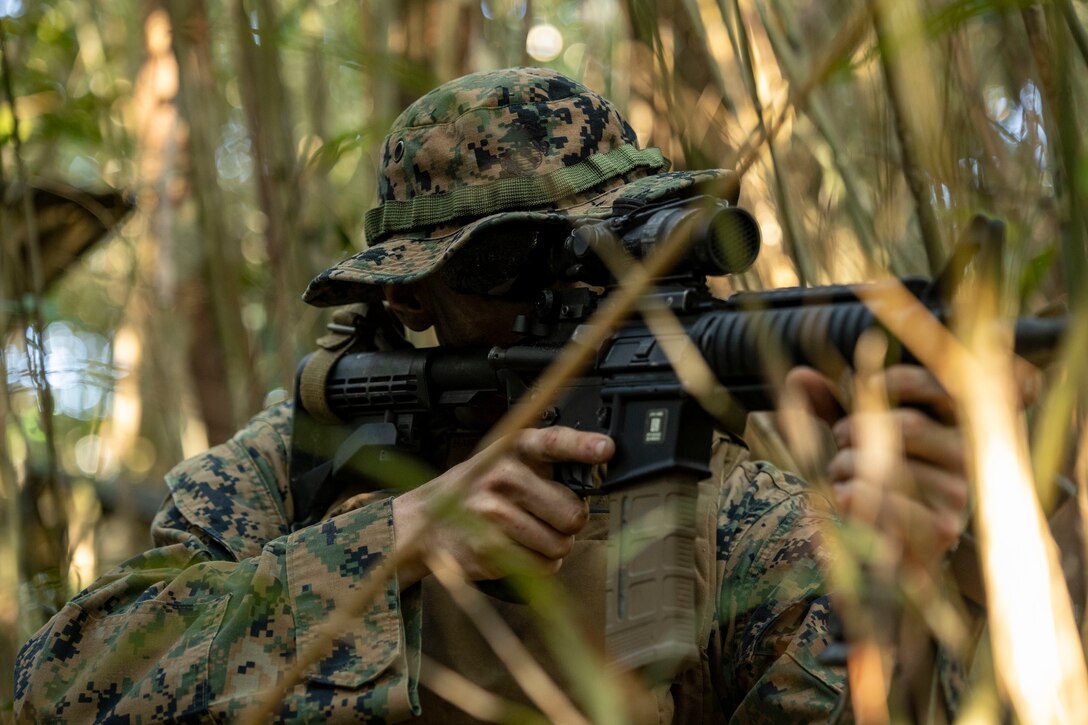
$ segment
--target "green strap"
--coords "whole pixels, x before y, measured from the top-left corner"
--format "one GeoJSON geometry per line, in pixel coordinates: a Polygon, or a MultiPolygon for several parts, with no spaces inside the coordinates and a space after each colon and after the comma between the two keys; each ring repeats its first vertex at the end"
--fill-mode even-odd
{"type": "Polygon", "coordinates": [[[344,422],[329,408],[326,395],[326,384],[328,375],[339,359],[352,347],[358,336],[357,318],[367,316],[367,303],[357,303],[339,308],[333,314],[333,321],[339,328],[324,335],[316,341],[318,347],[308,358],[299,377],[299,397],[303,407],[316,419],[322,423],[337,424],[344,422]]]}
{"type": "Polygon", "coordinates": [[[299,396],[303,407],[318,421],[328,424],[338,424],[343,422],[329,407],[326,396],[326,381],[329,373],[349,347],[345,346],[337,350],[319,349],[310,355],[299,378],[299,396]]]}
{"type": "Polygon", "coordinates": [[[555,202],[593,187],[639,167],[659,170],[669,166],[658,148],[639,149],[632,145],[622,145],[606,153],[592,155],[577,164],[561,168],[547,174],[536,176],[502,178],[482,185],[462,187],[448,193],[417,196],[407,201],[387,201],[365,214],[365,237],[373,244],[390,234],[434,225],[466,217],[480,217],[499,212],[537,207],[555,202]]]}

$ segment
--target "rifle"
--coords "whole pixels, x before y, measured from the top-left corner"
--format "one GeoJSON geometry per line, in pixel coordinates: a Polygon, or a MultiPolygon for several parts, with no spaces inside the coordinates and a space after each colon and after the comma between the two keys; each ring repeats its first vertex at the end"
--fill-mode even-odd
{"type": "MultiPolygon", "coordinates": [[[[304,386],[301,372],[296,397],[290,476],[297,517],[305,526],[318,520],[345,484],[367,479],[374,489],[402,490],[426,482],[444,467],[451,448],[480,439],[494,416],[474,423],[474,412],[503,410],[533,391],[533,382],[571,340],[577,341],[582,327],[616,282],[595,252],[604,244],[622,247],[631,257],[644,258],[673,233],[688,235],[690,251],[674,273],[658,281],[653,297],[676,315],[685,335],[706,360],[726,400],[698,400],[686,390],[658,339],[643,320],[633,319],[620,326],[595,353],[592,368],[568,382],[542,416],[541,425],[562,425],[609,434],[617,449],[600,481],[585,465],[556,465],[555,478],[582,496],[608,494],[610,517],[606,636],[613,662],[664,681],[699,654],[694,634],[694,522],[697,483],[711,474],[708,465],[715,430],[740,436],[746,412],[775,409],[776,383],[768,357],[786,361],[778,370],[801,364],[824,369],[849,363],[862,333],[880,326],[860,296],[875,285],[840,285],[738,293],[722,301],[710,295],[705,276],[744,271],[759,252],[759,227],[748,212],[717,199],[696,197],[646,206],[619,216],[580,224],[563,237],[547,243],[535,265],[545,265],[554,279],[579,281],[607,289],[553,286],[541,291],[532,315],[519,318],[515,327],[525,338],[516,345],[477,350],[411,349],[373,350],[379,339],[394,339],[379,308],[372,305],[332,329],[370,349],[350,351],[322,364],[320,378],[304,386]],[[405,465],[410,460],[426,460],[431,465],[405,465]]],[[[1064,319],[1026,317],[1016,321],[1016,352],[1030,358],[1054,349],[1065,327],[1064,319]]],[[[933,279],[909,278],[898,281],[942,321],[954,271],[933,279]]],[[[908,351],[892,344],[887,363],[912,360],[908,351]]]]}

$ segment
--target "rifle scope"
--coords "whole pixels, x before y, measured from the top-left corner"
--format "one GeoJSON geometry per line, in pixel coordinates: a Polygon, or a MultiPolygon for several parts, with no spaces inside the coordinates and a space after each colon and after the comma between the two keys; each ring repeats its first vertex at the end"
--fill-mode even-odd
{"type": "Polygon", "coordinates": [[[582,223],[556,248],[550,262],[552,271],[559,279],[605,286],[613,282],[613,277],[594,251],[600,245],[617,245],[630,256],[640,260],[650,257],[662,244],[678,235],[685,236],[688,251],[673,270],[673,275],[694,277],[727,275],[746,271],[755,260],[760,248],[760,229],[754,217],[746,210],[714,197],[701,196],[647,206],[630,213],[582,223]]]}

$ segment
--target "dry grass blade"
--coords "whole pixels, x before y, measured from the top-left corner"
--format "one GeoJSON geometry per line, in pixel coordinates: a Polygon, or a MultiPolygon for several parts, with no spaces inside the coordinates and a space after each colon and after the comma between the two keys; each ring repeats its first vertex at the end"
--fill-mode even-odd
{"type": "Polygon", "coordinates": [[[537,713],[497,696],[456,672],[428,657],[421,656],[420,682],[440,697],[479,721],[493,723],[516,723],[528,725],[543,725],[549,721],[537,713]]]}
{"type": "Polygon", "coordinates": [[[969,440],[969,462],[975,482],[977,507],[976,514],[996,674],[1003,690],[1024,723],[1080,722],[1088,715],[1088,675],[1069,599],[1057,560],[1056,547],[1036,498],[1013,385],[1012,357],[1007,345],[994,336],[995,320],[976,319],[969,328],[972,346],[968,351],[904,288],[891,286],[866,299],[877,318],[925,364],[957,399],[969,440]]]}
{"type": "MultiPolygon", "coordinates": [[[[865,418],[865,425],[856,426],[858,481],[885,482],[895,479],[894,467],[904,458],[900,440],[887,413],[889,406],[888,397],[880,374],[888,343],[882,335],[862,336],[857,345],[853,395],[854,413],[865,418]]],[[[887,723],[890,719],[887,702],[891,681],[892,666],[887,658],[894,635],[890,630],[897,616],[874,606],[853,606],[847,628],[851,645],[848,666],[854,715],[860,723],[887,723]]],[[[875,532],[880,529],[882,510],[888,493],[877,483],[857,487],[850,501],[849,518],[875,532]]],[[[867,572],[884,594],[894,591],[894,579],[900,563],[899,553],[881,539],[874,539],[878,544],[868,558],[867,572]]]]}
{"type": "Polygon", "coordinates": [[[580,714],[567,697],[547,675],[518,637],[488,603],[485,595],[468,583],[459,564],[448,552],[440,551],[427,557],[428,567],[457,604],[476,625],[478,630],[524,692],[552,722],[588,725],[586,718],[580,714]]]}
{"type": "MultiPolygon", "coordinates": [[[[1070,443],[1070,423],[1088,377],[1088,323],[1088,307],[1075,315],[1058,356],[1057,369],[1066,372],[1056,378],[1050,386],[1040,407],[1041,413],[1035,423],[1032,457],[1034,480],[1041,482],[1053,481],[1061,468],[1070,443]]],[[[1044,510],[1049,510],[1053,498],[1051,486],[1042,489],[1044,510]]]]}
{"type": "MultiPolygon", "coordinates": [[[[796,268],[800,285],[810,285],[814,279],[813,265],[810,261],[811,248],[804,236],[804,227],[799,222],[799,217],[788,188],[788,174],[786,166],[781,163],[775,138],[768,136],[767,152],[771,165],[779,217],[781,221],[785,239],[796,268]]],[[[756,117],[758,131],[766,135],[764,107],[755,73],[756,65],[749,34],[746,28],[739,0],[734,0],[735,22],[730,28],[735,28],[736,37],[733,42],[744,62],[740,64],[756,117]]],[[[764,22],[766,32],[771,33],[771,28],[764,22]]],[[[781,65],[781,55],[777,55],[776,59],[781,65]]],[[[762,14],[762,5],[758,4],[762,14]]]]}
{"type": "MultiPolygon", "coordinates": [[[[686,392],[697,400],[704,409],[720,420],[726,420],[733,416],[738,408],[727,389],[718,382],[715,375],[674,313],[658,297],[644,296],[637,299],[638,308],[651,332],[660,345],[686,392]]],[[[594,252],[605,262],[613,276],[619,279],[635,273],[640,264],[624,252],[618,242],[596,244],[594,252]]],[[[685,230],[673,232],[679,236],[684,236],[685,230]]]]}
{"type": "MultiPolygon", "coordinates": [[[[1077,491],[1077,507],[1081,521],[1088,521],[1088,427],[1084,427],[1080,437],[1078,455],[1076,460],[1075,471],[1077,491]]],[[[1083,618],[1080,631],[1082,647],[1088,645],[1088,618],[1083,618]]],[[[1082,538],[1082,561],[1088,561],[1088,535],[1082,538]]],[[[1078,573],[1082,579],[1082,586],[1088,592],[1088,572],[1082,571],[1078,573]]],[[[1083,612],[1088,606],[1088,601],[1073,602],[1075,606],[1079,606],[1083,612]]]]}
{"type": "Polygon", "coordinates": [[[987,601],[998,676],[1021,720],[1036,723],[1083,722],[1088,715],[1088,676],[1070,603],[1057,559],[1057,551],[1035,494],[1027,453],[1007,381],[1012,374],[1003,349],[982,350],[988,360],[981,370],[963,371],[960,382],[965,393],[964,406],[971,413],[966,424],[972,438],[978,502],[977,519],[987,585],[987,601]]]}

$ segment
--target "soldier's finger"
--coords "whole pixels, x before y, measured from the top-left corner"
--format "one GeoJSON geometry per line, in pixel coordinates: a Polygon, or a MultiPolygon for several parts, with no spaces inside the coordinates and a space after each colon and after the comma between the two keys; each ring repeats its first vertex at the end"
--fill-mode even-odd
{"type": "Polygon", "coordinates": [[[831,428],[836,444],[842,449],[857,447],[860,443],[859,433],[872,425],[876,416],[886,416],[899,432],[901,450],[907,458],[925,461],[957,473],[965,471],[965,444],[962,431],[957,427],[942,424],[920,410],[909,408],[899,408],[883,413],[865,413],[852,415],[841,420],[831,428]]]}
{"type": "MultiPolygon", "coordinates": [[[[865,479],[867,485],[885,490],[889,494],[895,493],[913,498],[932,510],[960,515],[966,510],[969,497],[969,484],[966,478],[958,473],[921,461],[909,460],[887,468],[886,479],[873,481],[865,479]]],[[[834,483],[861,480],[862,475],[858,468],[856,450],[844,449],[836,454],[828,464],[828,477],[834,483]]]]}
{"type": "Polygon", "coordinates": [[[559,462],[567,461],[594,464],[608,461],[614,453],[615,445],[611,438],[603,434],[576,430],[562,425],[539,429],[526,429],[518,433],[515,448],[517,455],[527,461],[559,462]]]}
{"type": "Polygon", "coordinates": [[[499,459],[493,466],[474,481],[473,490],[477,493],[470,504],[471,508],[494,508],[497,502],[490,499],[500,499],[505,504],[523,509],[560,532],[567,535],[577,533],[588,520],[588,504],[567,487],[551,479],[553,464],[527,461],[508,455],[499,459]]]}
{"type": "Polygon", "coordinates": [[[555,504],[551,504],[546,500],[541,499],[535,506],[532,502],[525,509],[562,534],[571,535],[578,533],[589,520],[589,501],[579,497],[561,484],[549,481],[548,491],[557,491],[560,497],[555,504]]]}
{"type": "Polygon", "coordinates": [[[870,484],[864,481],[855,479],[834,485],[836,500],[843,516],[869,524],[891,541],[895,542],[906,554],[920,561],[931,562],[939,559],[953,544],[962,532],[962,518],[949,511],[935,511],[909,496],[870,484]]]}
{"type": "Polygon", "coordinates": [[[813,368],[805,366],[799,366],[790,370],[785,379],[785,385],[799,394],[801,399],[807,404],[811,412],[829,424],[833,423],[844,415],[844,409],[840,402],[842,395],[841,391],[825,376],[813,368]]]}
{"type": "Polygon", "coordinates": [[[955,402],[929,370],[919,365],[898,364],[890,367],[885,373],[885,384],[889,401],[893,407],[908,406],[923,410],[931,417],[947,425],[952,425],[957,421],[955,402]]]}
{"type": "Polygon", "coordinates": [[[560,533],[569,535],[577,533],[587,523],[589,514],[588,502],[575,494],[567,487],[555,481],[535,476],[532,481],[528,481],[509,492],[510,499],[520,507],[560,533]]]}
{"type": "Polygon", "coordinates": [[[923,503],[931,510],[940,515],[950,514],[957,519],[962,518],[967,509],[970,495],[970,484],[964,476],[923,462],[913,461],[906,466],[913,485],[912,488],[919,501],[923,503]]]}
{"type": "Polygon", "coordinates": [[[543,558],[550,560],[560,559],[569,554],[574,542],[574,536],[561,533],[551,526],[523,509],[500,498],[496,497],[478,505],[479,513],[495,525],[508,539],[543,558]]]}
{"type": "Polygon", "coordinates": [[[1014,357],[1013,364],[1013,373],[1020,398],[1020,402],[1025,406],[1033,404],[1038,398],[1043,386],[1043,373],[1039,368],[1022,358],[1014,357]]]}

